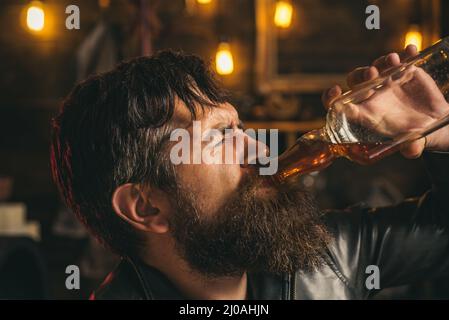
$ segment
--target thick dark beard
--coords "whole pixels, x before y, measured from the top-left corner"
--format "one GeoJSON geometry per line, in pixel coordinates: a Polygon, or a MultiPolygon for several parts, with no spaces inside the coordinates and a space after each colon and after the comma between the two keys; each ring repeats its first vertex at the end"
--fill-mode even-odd
{"type": "Polygon", "coordinates": [[[243,275],[244,271],[255,272],[266,272],[275,274],[290,273],[300,269],[306,271],[317,268],[321,265],[323,253],[329,236],[321,220],[321,213],[310,194],[292,186],[281,188],[271,197],[262,198],[256,195],[258,180],[251,180],[220,210],[213,216],[200,212],[194,194],[179,187],[177,191],[176,212],[170,222],[172,232],[179,252],[193,270],[211,278],[243,275]]]}

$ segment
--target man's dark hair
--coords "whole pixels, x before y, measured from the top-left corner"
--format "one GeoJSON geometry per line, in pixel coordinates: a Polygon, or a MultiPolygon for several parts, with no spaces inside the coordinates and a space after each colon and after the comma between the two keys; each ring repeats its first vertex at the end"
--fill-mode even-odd
{"type": "Polygon", "coordinates": [[[120,64],[112,71],[90,77],[76,86],[64,101],[60,112],[52,121],[51,165],[53,177],[65,202],[93,234],[103,243],[119,254],[124,255],[136,254],[136,247],[141,240],[134,229],[114,213],[112,206],[112,195],[117,187],[126,183],[147,184],[165,191],[173,187],[175,182],[173,167],[169,161],[168,152],[164,152],[163,147],[170,134],[170,120],[174,114],[175,104],[178,98],[184,102],[194,119],[197,106],[212,106],[226,101],[226,96],[217,84],[209,68],[199,57],[171,51],[162,51],[150,57],[140,57],[120,64]]]}

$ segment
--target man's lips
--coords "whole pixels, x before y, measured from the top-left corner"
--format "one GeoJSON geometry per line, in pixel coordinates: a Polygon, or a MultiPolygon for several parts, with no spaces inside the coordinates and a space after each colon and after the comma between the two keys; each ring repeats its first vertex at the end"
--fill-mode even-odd
{"type": "Polygon", "coordinates": [[[266,188],[270,187],[272,188],[274,184],[273,181],[273,176],[269,175],[261,175],[260,176],[259,171],[257,166],[249,166],[246,168],[246,177],[244,178],[248,179],[257,180],[257,182],[255,182],[257,186],[258,187],[262,187],[266,188]]]}

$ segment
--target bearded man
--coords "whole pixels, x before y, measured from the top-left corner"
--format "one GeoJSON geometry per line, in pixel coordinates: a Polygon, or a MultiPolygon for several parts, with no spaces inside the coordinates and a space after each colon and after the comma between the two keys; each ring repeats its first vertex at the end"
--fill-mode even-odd
{"type": "MultiPolygon", "coordinates": [[[[423,280],[449,271],[449,206],[446,198],[449,191],[449,136],[447,128],[439,130],[427,138],[407,145],[401,151],[406,157],[413,158],[423,155],[434,187],[419,198],[407,200],[395,206],[380,208],[353,206],[343,210],[319,210],[312,196],[292,183],[279,187],[264,183],[255,166],[248,163],[174,164],[169,153],[175,142],[169,138],[173,130],[181,128],[191,133],[193,121],[200,121],[202,131],[214,129],[224,131],[213,147],[231,150],[236,158],[249,157],[245,151],[252,144],[262,145],[244,133],[237,112],[205,63],[199,57],[170,51],[162,51],[150,57],[140,57],[121,64],[110,72],[93,76],[77,85],[64,102],[61,112],[53,121],[51,161],[54,178],[66,203],[93,234],[105,245],[122,257],[120,264],[92,295],[92,299],[365,299],[373,292],[365,284],[367,266],[379,267],[381,288],[423,280]],[[226,136],[225,129],[244,136],[244,144],[240,147],[226,136]]],[[[402,58],[416,54],[416,48],[410,45],[401,56],[395,53],[379,58],[370,67],[358,68],[347,76],[350,87],[375,77],[384,69],[400,64],[402,58]]],[[[337,85],[324,93],[324,103],[327,107],[331,99],[341,94],[341,89],[337,85]]]]}

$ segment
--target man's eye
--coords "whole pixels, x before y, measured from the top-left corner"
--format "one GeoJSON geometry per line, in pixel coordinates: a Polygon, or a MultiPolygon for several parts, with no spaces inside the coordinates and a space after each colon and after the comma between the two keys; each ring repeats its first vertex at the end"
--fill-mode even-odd
{"type": "Polygon", "coordinates": [[[220,129],[221,136],[219,140],[215,145],[216,146],[217,146],[223,143],[227,137],[228,138],[233,132],[233,128],[230,126],[220,129]]]}

